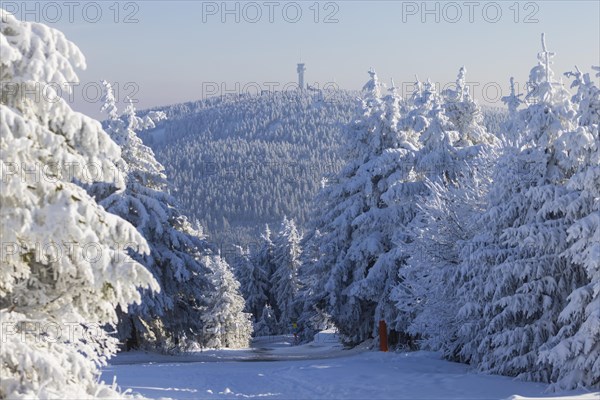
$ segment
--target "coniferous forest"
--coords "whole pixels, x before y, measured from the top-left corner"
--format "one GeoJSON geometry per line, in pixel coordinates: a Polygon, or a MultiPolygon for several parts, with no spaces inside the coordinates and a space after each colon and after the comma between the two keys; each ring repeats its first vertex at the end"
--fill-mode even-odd
{"type": "MultiPolygon", "coordinates": [[[[574,66],[571,71],[555,71],[554,62],[562,56],[542,33],[538,54],[532,54],[527,84],[519,90],[511,76],[497,78],[511,83],[499,109],[481,105],[470,92],[467,66],[448,66],[457,73],[455,82],[442,90],[429,79],[415,78],[412,93],[403,96],[393,82],[383,82],[372,67],[361,90],[308,90],[224,96],[137,111],[131,98],[122,107],[110,82],[103,81],[100,121],[77,111],[50,85],[43,97],[35,96],[38,83],[73,82],[87,63],[81,50],[60,31],[41,23],[24,22],[2,9],[0,35],[2,93],[0,97],[1,225],[0,313],[2,325],[0,398],[119,398],[139,395],[102,379],[115,353],[179,361],[189,357],[230,357],[250,349],[265,358],[264,338],[284,338],[299,350],[312,348],[324,332],[334,332],[341,353],[376,352],[384,332],[390,352],[414,356],[418,354],[467,365],[469,373],[499,375],[542,384],[549,394],[581,389],[594,395],[600,388],[600,69],[599,65],[574,66]]],[[[218,395],[235,395],[229,386],[218,395]]],[[[217,394],[209,390],[195,398],[217,394]]]]}

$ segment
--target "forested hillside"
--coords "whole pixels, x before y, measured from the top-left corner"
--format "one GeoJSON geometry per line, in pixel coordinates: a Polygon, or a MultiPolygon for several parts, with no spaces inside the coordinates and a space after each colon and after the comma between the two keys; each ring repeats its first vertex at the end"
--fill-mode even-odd
{"type": "Polygon", "coordinates": [[[343,126],[349,122],[355,108],[357,93],[338,91],[330,95],[312,92],[278,92],[257,96],[221,97],[162,108],[169,118],[157,128],[142,135],[143,140],[155,151],[157,159],[164,165],[174,188],[173,192],[186,212],[207,228],[210,237],[226,254],[232,243],[253,245],[252,240],[265,223],[279,223],[284,215],[291,215],[301,224],[306,221],[309,202],[318,189],[323,175],[337,171],[341,165],[337,152],[343,126]]]}

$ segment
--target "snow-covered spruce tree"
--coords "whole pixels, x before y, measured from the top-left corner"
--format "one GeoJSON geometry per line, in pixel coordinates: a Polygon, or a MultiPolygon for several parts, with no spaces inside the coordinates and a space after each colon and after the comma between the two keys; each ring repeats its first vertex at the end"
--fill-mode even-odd
{"type": "Polygon", "coordinates": [[[499,163],[489,195],[489,208],[482,217],[486,223],[480,238],[474,242],[472,261],[478,258],[476,267],[485,269],[482,285],[484,290],[478,302],[482,308],[484,329],[468,339],[466,351],[473,351],[477,345],[476,356],[471,358],[483,371],[515,376],[530,380],[549,381],[552,376],[552,367],[547,363],[538,363],[539,348],[557,333],[558,316],[565,306],[568,297],[578,285],[586,271],[561,255],[566,249],[569,218],[565,211],[573,195],[568,193],[565,184],[571,172],[564,168],[565,155],[557,146],[558,140],[564,133],[574,130],[575,111],[566,90],[554,80],[550,66],[551,53],[547,50],[542,36],[542,51],[538,56],[538,65],[531,70],[526,99],[528,106],[518,113],[525,144],[516,149],[508,148],[499,163]]]}
{"type": "Polygon", "coordinates": [[[407,330],[411,335],[421,338],[423,348],[442,352],[445,358],[456,361],[464,361],[458,356],[463,343],[459,332],[465,322],[456,316],[464,303],[461,293],[466,280],[460,267],[461,261],[470,251],[469,242],[479,231],[478,217],[485,210],[487,189],[490,183],[489,171],[491,171],[495,157],[493,149],[486,149],[479,154],[478,158],[465,165],[464,173],[454,185],[427,182],[429,194],[422,199],[418,206],[419,212],[409,230],[413,240],[404,247],[410,256],[402,273],[403,281],[395,294],[398,298],[401,309],[409,315],[414,315],[407,330]]]}
{"type": "MultiPolygon", "coordinates": [[[[487,184],[482,179],[480,188],[488,191],[483,200],[483,204],[477,206],[471,221],[471,231],[475,234],[465,242],[461,243],[458,250],[460,262],[452,279],[456,282],[457,291],[456,296],[459,306],[456,317],[460,325],[456,339],[445,344],[442,348],[443,353],[448,359],[478,365],[481,355],[478,349],[480,337],[485,328],[485,320],[483,316],[483,311],[485,304],[482,299],[486,299],[485,279],[488,271],[481,265],[490,265],[498,255],[496,242],[497,232],[488,228],[494,217],[489,215],[488,210],[491,198],[489,194],[491,183],[487,184]]],[[[523,94],[516,94],[514,79],[510,78],[510,84],[511,90],[509,95],[502,98],[508,109],[508,119],[501,125],[500,146],[496,151],[502,155],[485,175],[493,182],[497,177],[502,180],[504,172],[499,166],[503,163],[509,163],[515,153],[523,142],[519,128],[522,122],[519,116],[518,108],[523,102],[520,98],[523,94]]],[[[509,192],[504,200],[510,197],[509,192]]]]}
{"type": "MultiPolygon", "coordinates": [[[[316,209],[313,231],[320,234],[313,238],[319,241],[318,255],[309,267],[319,275],[315,280],[318,285],[311,293],[311,300],[317,308],[311,312],[328,313],[348,344],[356,344],[372,336],[378,319],[393,319],[394,305],[388,301],[388,295],[398,275],[396,265],[387,258],[387,253],[392,247],[391,238],[403,212],[403,206],[383,196],[391,185],[409,171],[412,164],[411,154],[416,150],[416,140],[407,137],[397,129],[400,113],[400,100],[393,86],[385,98],[380,97],[382,87],[375,72],[370,70],[371,79],[364,87],[364,98],[360,101],[356,121],[348,127],[345,148],[346,166],[326,184],[315,200],[316,209]],[[325,310],[317,305],[325,302],[325,310]]],[[[311,311],[311,305],[305,304],[304,311],[311,311]]],[[[303,316],[304,321],[312,318],[303,316]]]]}
{"type": "Polygon", "coordinates": [[[267,293],[269,285],[265,271],[259,266],[254,264],[249,249],[244,249],[237,245],[235,248],[234,262],[232,267],[240,284],[240,290],[245,300],[246,304],[245,311],[253,315],[253,322],[257,322],[261,317],[265,305],[267,301],[267,293]]]}
{"type": "Polygon", "coordinates": [[[493,153],[488,150],[497,141],[483,126],[480,109],[470,97],[465,82],[465,70],[463,66],[459,72],[455,90],[447,90],[441,99],[430,82],[419,85],[412,97],[414,106],[405,119],[404,124],[410,130],[419,132],[420,148],[416,156],[414,171],[405,179],[392,186],[392,190],[399,203],[411,206],[412,218],[406,220],[397,232],[395,255],[399,268],[400,280],[392,294],[400,311],[395,325],[413,335],[423,338],[427,347],[439,350],[456,336],[457,323],[453,315],[457,309],[456,298],[450,278],[458,261],[459,244],[470,234],[467,228],[473,208],[477,206],[480,181],[488,166],[486,159],[493,153]],[[447,322],[442,331],[436,319],[447,322]],[[452,114],[450,119],[446,114],[447,109],[452,114]]]}
{"type": "Polygon", "coordinates": [[[575,77],[572,87],[578,87],[578,92],[572,99],[578,108],[577,115],[578,125],[574,131],[565,133],[559,140],[562,150],[568,156],[563,159],[566,168],[574,171],[567,184],[568,192],[564,203],[559,198],[557,206],[566,206],[566,216],[572,223],[567,230],[567,248],[562,255],[571,263],[584,267],[586,274],[573,292],[569,295],[567,304],[558,317],[558,333],[543,346],[540,352],[540,361],[550,363],[553,368],[552,380],[554,389],[570,389],[578,387],[600,388],[600,201],[600,136],[599,132],[600,116],[600,91],[588,74],[584,74],[578,71],[574,73],[565,75],[575,77]]]}
{"type": "Polygon", "coordinates": [[[495,159],[494,148],[498,140],[485,129],[479,107],[469,96],[469,89],[465,84],[465,67],[460,69],[455,89],[449,89],[444,94],[443,107],[439,108],[442,99],[437,96],[430,84],[423,85],[423,95],[415,95],[417,109],[409,113],[408,123],[418,121],[413,114],[425,119],[425,128],[421,137],[422,146],[417,156],[416,170],[412,180],[425,186],[417,198],[400,198],[403,205],[412,202],[415,217],[402,227],[397,251],[405,260],[406,265],[399,270],[401,281],[393,294],[400,310],[399,323],[405,326],[411,335],[421,337],[425,346],[430,349],[441,350],[451,359],[456,352],[455,342],[461,323],[455,318],[460,302],[457,291],[463,283],[459,280],[454,279],[460,259],[461,246],[477,231],[472,217],[483,209],[489,177],[489,171],[495,159]],[[447,120],[446,112],[451,112],[447,120]]]}
{"type": "Polygon", "coordinates": [[[318,262],[320,257],[319,248],[321,237],[319,230],[315,230],[309,226],[301,242],[302,253],[300,260],[300,266],[298,275],[299,287],[297,298],[297,308],[300,314],[298,320],[299,336],[302,341],[309,341],[313,339],[315,334],[319,331],[333,327],[331,320],[326,311],[327,307],[324,297],[324,286],[323,273],[317,268],[322,265],[318,262]]]}
{"type": "Polygon", "coordinates": [[[275,335],[279,333],[279,328],[277,319],[276,319],[274,311],[270,305],[266,304],[263,308],[260,319],[258,321],[255,325],[254,330],[254,336],[268,336],[275,335]]]}
{"type": "Polygon", "coordinates": [[[168,186],[162,165],[155,159],[152,150],[143,144],[135,132],[153,125],[154,121],[164,118],[160,113],[142,119],[137,117],[133,103],[129,100],[123,120],[118,117],[111,86],[104,81],[105,90],[103,110],[107,112],[109,118],[106,130],[121,148],[124,162],[119,165],[119,170],[126,178],[126,190],[102,197],[107,191],[98,191],[94,185],[90,190],[107,210],[131,222],[147,240],[151,250],[150,254],[136,259],[150,270],[161,286],[161,293],[143,292],[143,304],[119,311],[119,338],[126,342],[127,348],[136,347],[154,348],[161,351],[174,351],[192,346],[203,332],[202,321],[204,310],[203,298],[220,289],[213,287],[206,276],[211,272],[199,259],[202,254],[213,254],[202,235],[179,210],[175,201],[168,191],[168,186]]]}
{"type": "Polygon", "coordinates": [[[391,331],[390,341],[404,340],[397,337],[396,333],[404,333],[405,326],[399,323],[398,309],[391,295],[400,282],[399,272],[406,258],[397,247],[397,241],[405,241],[406,227],[414,217],[416,212],[416,195],[422,192],[424,186],[415,180],[414,168],[420,146],[419,141],[419,132],[408,127],[400,110],[408,111],[411,106],[402,104],[393,83],[389,92],[382,100],[371,121],[371,128],[362,145],[372,146],[364,163],[360,166],[356,175],[364,187],[366,197],[364,210],[352,223],[354,229],[352,245],[349,252],[352,261],[356,262],[357,267],[353,275],[353,282],[348,291],[352,295],[364,301],[371,301],[377,304],[369,322],[372,335],[377,336],[378,320],[386,320],[391,331]]]}
{"type": "MultiPolygon", "coordinates": [[[[336,174],[330,173],[321,178],[321,189],[314,197],[311,204],[311,214],[303,241],[303,248],[299,278],[300,286],[298,299],[303,303],[299,307],[301,313],[299,318],[300,336],[302,340],[311,340],[318,329],[312,322],[318,319],[318,315],[326,314],[330,311],[329,302],[329,295],[325,288],[331,269],[332,264],[335,260],[337,243],[326,242],[320,228],[331,229],[328,225],[331,221],[325,219],[325,210],[334,207],[334,199],[329,200],[330,192],[337,179],[336,174]]],[[[330,235],[330,239],[335,236],[330,235]]]]}
{"type": "Polygon", "coordinates": [[[444,164],[440,163],[424,168],[421,160],[423,156],[423,136],[426,132],[437,129],[443,137],[447,131],[457,137],[456,133],[447,119],[442,108],[442,101],[434,86],[429,80],[423,83],[417,80],[414,91],[405,109],[406,113],[400,121],[400,129],[412,137],[415,142],[415,150],[411,156],[410,162],[405,164],[405,172],[403,176],[391,185],[386,196],[402,205],[404,212],[403,223],[399,224],[392,237],[393,248],[389,253],[398,267],[397,272],[398,276],[394,281],[394,286],[389,295],[389,300],[395,302],[396,310],[396,315],[392,323],[396,331],[403,333],[402,341],[409,342],[408,329],[420,308],[420,304],[424,293],[418,286],[416,273],[407,262],[410,255],[414,258],[422,256],[419,252],[413,254],[410,246],[414,239],[411,227],[414,223],[414,219],[419,213],[418,204],[428,192],[427,178],[440,171],[444,172],[444,164]]]}
{"type": "Polygon", "coordinates": [[[480,108],[476,102],[472,99],[469,90],[471,89],[466,84],[466,67],[461,67],[457,76],[456,85],[455,89],[447,89],[442,93],[444,100],[443,106],[447,117],[454,128],[458,133],[458,140],[452,144],[457,147],[466,147],[481,144],[493,144],[497,142],[494,136],[487,131],[483,122],[483,116],[480,108]]]}
{"type": "Polygon", "coordinates": [[[99,383],[99,369],[117,350],[116,340],[106,334],[103,327],[113,327],[118,320],[114,308],[141,301],[137,287],[159,290],[156,282],[144,267],[127,256],[127,250],[147,252],[148,248],[144,239],[129,223],[105,211],[76,183],[103,180],[113,183],[119,191],[125,186],[115,167],[120,158],[119,148],[102,129],[100,123],[72,109],[53,89],[78,80],[74,68],[85,67],[84,56],[61,32],[41,24],[19,21],[11,14],[0,8],[0,78],[2,82],[0,101],[0,158],[1,162],[0,227],[3,254],[0,271],[0,316],[2,327],[0,398],[78,398],[121,397],[117,389],[99,383]]]}
{"type": "Polygon", "coordinates": [[[385,84],[379,81],[379,79],[373,67],[371,67],[368,72],[370,78],[365,84],[362,89],[362,93],[367,93],[370,95],[366,97],[366,101],[368,102],[372,100],[379,99],[382,95],[385,88],[385,84]]]}
{"type": "Polygon", "coordinates": [[[501,127],[501,134],[499,138],[505,148],[519,148],[523,143],[524,139],[521,134],[522,133],[520,128],[521,121],[518,115],[518,107],[523,104],[523,100],[520,98],[523,94],[517,94],[515,87],[514,77],[510,77],[510,94],[501,98],[502,102],[507,106],[508,112],[508,118],[501,127]]]}
{"type": "Polygon", "coordinates": [[[300,264],[301,250],[300,245],[301,237],[296,227],[294,220],[284,217],[280,229],[275,238],[274,243],[274,261],[276,268],[270,280],[271,284],[271,290],[275,297],[279,324],[282,333],[289,333],[293,321],[297,320],[299,312],[296,307],[296,298],[298,290],[298,271],[300,264]]]}
{"type": "Polygon", "coordinates": [[[271,278],[276,270],[276,266],[274,262],[274,245],[271,231],[268,225],[265,225],[265,231],[261,234],[260,243],[251,258],[251,261],[254,266],[259,269],[266,279],[267,286],[265,291],[266,301],[273,309],[275,309],[277,300],[275,294],[271,289],[271,278]]]}
{"type": "Polygon", "coordinates": [[[209,279],[215,289],[211,291],[210,296],[207,300],[207,306],[201,317],[204,332],[201,338],[202,346],[213,348],[219,348],[223,347],[232,348],[248,347],[251,334],[253,330],[250,314],[244,312],[245,302],[239,291],[239,283],[235,278],[228,264],[221,258],[217,256],[205,256],[200,260],[210,271],[209,279]]]}
{"type": "MultiPolygon", "coordinates": [[[[375,305],[371,302],[364,304],[346,296],[345,289],[349,286],[353,267],[345,258],[352,242],[352,221],[363,211],[364,201],[360,185],[350,185],[361,163],[358,153],[362,150],[357,146],[354,150],[349,143],[345,147],[345,158],[347,163],[338,174],[327,181],[315,199],[314,229],[320,232],[318,246],[320,252],[316,262],[312,267],[319,275],[316,280],[319,284],[315,289],[312,298],[315,304],[323,302],[345,341],[349,343],[358,343],[371,335],[372,329],[371,317],[374,313],[375,305]]],[[[375,73],[370,70],[371,80],[365,86],[366,97],[360,101],[357,113],[359,118],[348,131],[349,141],[355,140],[350,137],[361,135],[360,130],[368,130],[365,120],[369,119],[380,100],[380,85],[375,73]]]]}

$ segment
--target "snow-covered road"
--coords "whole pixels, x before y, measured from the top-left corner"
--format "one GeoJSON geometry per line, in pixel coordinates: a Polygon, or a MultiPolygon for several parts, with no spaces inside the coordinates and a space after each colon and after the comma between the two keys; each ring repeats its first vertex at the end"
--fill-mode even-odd
{"type": "Polygon", "coordinates": [[[252,349],[208,351],[174,357],[141,352],[119,354],[103,372],[102,379],[111,383],[115,375],[120,386],[153,398],[167,397],[181,399],[254,398],[285,399],[466,399],[507,399],[514,395],[514,399],[554,397],[582,400],[600,399],[600,393],[571,392],[553,395],[545,393],[546,385],[516,381],[506,377],[481,375],[470,371],[468,366],[441,360],[436,353],[426,352],[400,353],[381,353],[361,349],[345,350],[335,342],[335,335],[326,334],[316,337],[315,342],[299,346],[291,346],[289,337],[263,338],[255,341],[252,349]]]}

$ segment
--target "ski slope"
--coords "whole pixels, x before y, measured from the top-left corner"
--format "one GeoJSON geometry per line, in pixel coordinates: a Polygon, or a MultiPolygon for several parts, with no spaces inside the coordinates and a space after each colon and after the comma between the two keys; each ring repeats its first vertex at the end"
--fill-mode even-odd
{"type": "Polygon", "coordinates": [[[151,398],[200,399],[240,398],[291,399],[408,399],[412,400],[457,399],[504,399],[519,400],[549,398],[587,400],[600,399],[600,394],[580,391],[552,394],[545,393],[546,385],[535,383],[517,381],[507,377],[483,375],[470,371],[468,366],[441,360],[438,354],[430,352],[388,353],[369,351],[363,347],[345,351],[332,331],[316,335],[314,342],[293,347],[291,337],[258,338],[253,344],[253,348],[240,350],[212,350],[177,356],[169,356],[140,352],[120,353],[103,372],[102,379],[110,383],[116,375],[119,386],[151,398]]]}

